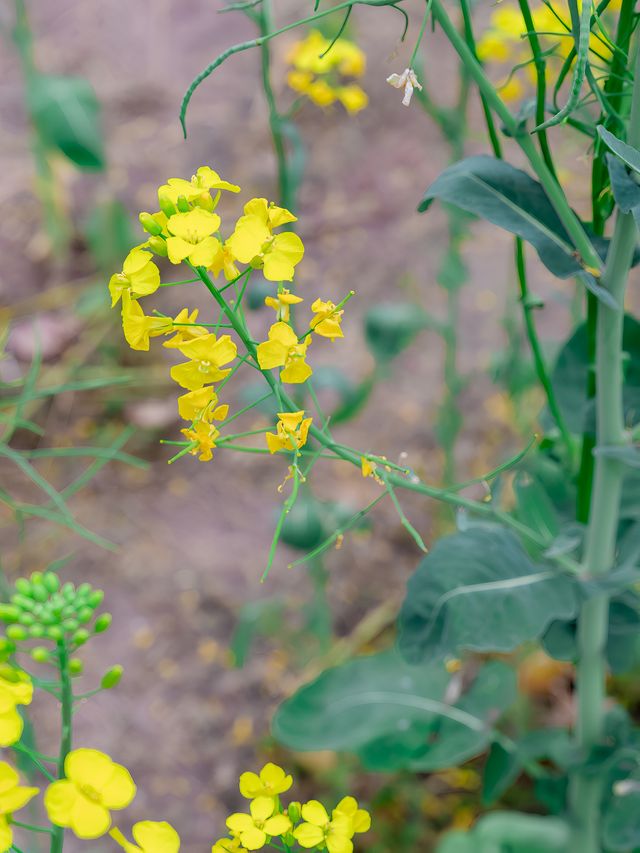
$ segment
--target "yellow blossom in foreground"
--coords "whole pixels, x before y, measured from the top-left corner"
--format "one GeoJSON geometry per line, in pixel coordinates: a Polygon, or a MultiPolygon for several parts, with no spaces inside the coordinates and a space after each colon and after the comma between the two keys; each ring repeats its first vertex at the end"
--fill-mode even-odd
{"type": "Polygon", "coordinates": [[[286,232],[274,235],[272,229],[296,219],[288,210],[272,205],[268,205],[266,199],[252,199],[245,207],[245,214],[237,220],[234,231],[227,241],[226,245],[235,258],[243,263],[248,263],[257,268],[262,267],[265,278],[274,281],[292,281],[295,267],[304,256],[304,246],[299,236],[291,232],[286,232]]]}
{"type": "Polygon", "coordinates": [[[33,695],[33,687],[30,677],[24,672],[8,665],[3,665],[0,669],[0,747],[6,747],[12,745],[20,739],[24,725],[23,718],[17,710],[17,705],[30,705],[33,695]]]}
{"type": "MultiPolygon", "coordinates": [[[[266,433],[265,438],[269,450],[272,454],[282,450],[292,451],[298,449],[306,444],[309,428],[312,422],[312,417],[304,419],[304,410],[292,413],[278,413],[277,433],[266,433]]],[[[283,773],[282,769],[274,765],[266,765],[283,773]]],[[[291,777],[287,776],[289,784],[284,790],[291,786],[291,777]]],[[[255,774],[243,774],[243,776],[255,776],[255,774]]],[[[245,796],[258,796],[258,794],[250,795],[245,794],[245,796]]],[[[242,776],[240,782],[242,792],[242,780],[242,776]]]]}
{"type": "Polygon", "coordinates": [[[351,821],[351,826],[354,833],[363,833],[368,831],[371,826],[371,815],[365,810],[360,808],[356,799],[352,796],[348,796],[343,798],[332,812],[332,818],[339,816],[346,817],[351,821]]]}
{"type": "Polygon", "coordinates": [[[265,305],[274,309],[277,313],[278,319],[287,322],[290,320],[290,306],[302,302],[304,299],[291,293],[287,288],[284,288],[274,297],[269,296],[265,297],[265,305]]]}
{"type": "Polygon", "coordinates": [[[213,450],[216,446],[216,440],[220,433],[214,426],[205,420],[200,420],[191,428],[186,428],[181,430],[182,434],[194,445],[188,452],[192,455],[198,455],[200,461],[210,461],[213,457],[213,450]]]}
{"type": "Polygon", "coordinates": [[[300,343],[291,326],[283,322],[277,322],[270,327],[269,334],[269,340],[258,345],[257,354],[259,364],[262,369],[271,369],[275,367],[284,367],[280,375],[281,380],[288,383],[297,384],[305,382],[312,373],[312,368],[305,362],[306,351],[310,341],[306,339],[300,343]]]}
{"type": "Polygon", "coordinates": [[[208,421],[215,420],[223,420],[227,417],[229,406],[227,404],[216,405],[218,398],[212,386],[205,386],[201,388],[180,396],[178,399],[178,409],[180,417],[186,420],[190,420],[203,419],[208,421]]]}
{"type": "Polygon", "coordinates": [[[204,193],[208,193],[211,190],[224,190],[236,193],[240,192],[240,187],[223,180],[217,172],[207,166],[201,166],[189,181],[181,178],[169,178],[167,183],[159,188],[158,195],[168,199],[175,205],[179,197],[184,196],[190,202],[195,200],[204,193]]]}
{"type": "MultiPolygon", "coordinates": [[[[287,774],[282,767],[270,762],[260,770],[259,774],[250,771],[241,774],[239,781],[239,787],[241,795],[250,799],[260,797],[274,797],[285,792],[290,789],[293,783],[292,776],[287,774]]],[[[298,424],[305,412],[300,412],[292,416],[298,424]]],[[[279,418],[291,416],[279,414],[279,418]]],[[[295,425],[291,428],[295,429],[295,425]]]]}
{"type": "Polygon", "coordinates": [[[130,251],[125,259],[122,272],[113,275],[110,280],[109,286],[112,302],[111,308],[115,306],[125,291],[136,297],[149,295],[155,292],[160,286],[160,274],[158,268],[152,259],[152,255],[139,247],[137,247],[130,251]]]}
{"type": "Polygon", "coordinates": [[[13,840],[13,834],[8,817],[12,814],[25,806],[39,792],[39,788],[21,786],[18,773],[6,762],[0,762],[0,853],[5,853],[11,849],[13,840]]]}
{"type": "Polygon", "coordinates": [[[199,313],[199,309],[195,309],[190,313],[187,308],[183,308],[173,320],[172,329],[177,332],[173,337],[163,343],[164,348],[177,349],[185,342],[210,333],[205,327],[194,325],[190,326],[180,325],[186,323],[195,324],[199,313]]]}
{"type": "Polygon", "coordinates": [[[291,822],[288,816],[278,813],[276,802],[271,796],[259,796],[250,803],[250,814],[242,813],[232,814],[227,820],[227,826],[239,839],[242,845],[248,850],[257,850],[263,848],[270,837],[279,836],[290,831],[291,827],[291,822]]]}
{"type": "Polygon", "coordinates": [[[49,785],[44,796],[44,806],[52,823],[72,830],[79,838],[92,839],[104,835],[111,826],[111,810],[123,809],[131,803],[136,793],[136,787],[127,769],[116,763],[107,755],[97,750],[80,748],[72,751],[67,755],[64,765],[65,778],[49,785]]]}
{"type": "Polygon", "coordinates": [[[167,248],[169,260],[176,265],[186,259],[195,266],[210,266],[218,251],[220,246],[219,240],[211,235],[218,230],[220,223],[220,217],[216,214],[206,210],[196,208],[187,212],[175,214],[168,218],[167,227],[171,235],[167,240],[167,248]]]}
{"type": "Polygon", "coordinates": [[[297,221],[297,217],[285,208],[278,206],[264,198],[254,198],[245,204],[244,209],[244,214],[248,216],[255,216],[271,229],[279,227],[279,226],[297,221]]]}
{"type": "Polygon", "coordinates": [[[181,344],[177,349],[191,360],[171,367],[170,376],[181,386],[189,390],[196,390],[209,383],[219,381],[229,374],[230,370],[220,368],[234,359],[237,355],[237,347],[228,334],[216,339],[216,334],[207,334],[181,344]]]}
{"type": "Polygon", "coordinates": [[[118,828],[113,828],[110,832],[111,837],[128,853],[178,853],[180,846],[180,838],[175,829],[168,822],[142,821],[135,824],[132,828],[132,834],[136,843],[129,842],[118,828]]]}
{"type": "Polygon", "coordinates": [[[353,829],[351,820],[347,815],[337,814],[330,819],[325,807],[318,801],[312,800],[302,806],[302,817],[304,822],[294,829],[293,833],[295,838],[302,847],[307,848],[326,846],[328,853],[352,853],[353,845],[351,839],[353,835],[353,829]]]}
{"type": "Polygon", "coordinates": [[[170,333],[172,329],[172,318],[149,316],[145,315],[139,301],[132,299],[126,291],[122,299],[122,322],[124,335],[127,342],[132,349],[137,350],[148,351],[150,346],[150,338],[170,333]]]}
{"type": "Polygon", "coordinates": [[[343,337],[343,333],[341,327],[341,320],[344,310],[336,310],[336,305],[330,301],[324,301],[317,299],[311,306],[312,310],[316,316],[310,321],[310,326],[316,334],[329,338],[333,341],[338,337],[343,337]]]}

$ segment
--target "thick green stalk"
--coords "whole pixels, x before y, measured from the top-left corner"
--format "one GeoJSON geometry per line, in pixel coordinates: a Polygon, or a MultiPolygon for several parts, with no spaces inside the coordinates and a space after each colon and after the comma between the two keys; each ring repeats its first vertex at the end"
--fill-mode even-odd
{"type": "MultiPolygon", "coordinates": [[[[60,745],[57,768],[57,778],[62,779],[65,775],[65,760],[71,749],[72,740],[73,693],[69,665],[69,657],[65,641],[59,641],[57,648],[58,664],[60,675],[61,721],[61,732],[60,745]]],[[[64,841],[64,828],[55,826],[53,829],[50,848],[50,853],[62,853],[64,841]]]]}
{"type": "MultiPolygon", "coordinates": [[[[624,314],[624,295],[638,234],[633,216],[619,211],[602,280],[619,306],[615,309],[599,304],[596,331],[596,449],[627,444],[627,436],[624,429],[622,345],[624,314]]],[[[609,596],[603,593],[588,600],[581,608],[578,623],[577,712],[576,739],[585,760],[602,739],[604,722],[606,661],[605,648],[608,631],[609,596]]],[[[596,452],[593,486],[583,568],[585,578],[607,574],[614,566],[621,494],[624,471],[620,461],[596,452]]],[[[595,774],[577,772],[572,780],[570,795],[574,828],[573,849],[586,853],[600,853],[600,806],[602,780],[595,774]]],[[[640,64],[638,51],[629,130],[629,143],[636,146],[640,143],[640,64]]]]}

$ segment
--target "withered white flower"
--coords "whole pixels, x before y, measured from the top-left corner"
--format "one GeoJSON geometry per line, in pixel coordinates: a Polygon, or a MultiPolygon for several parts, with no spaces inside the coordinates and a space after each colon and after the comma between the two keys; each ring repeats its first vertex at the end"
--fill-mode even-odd
{"type": "Polygon", "coordinates": [[[422,90],[422,86],[419,82],[413,68],[407,68],[400,74],[394,73],[387,78],[387,82],[394,87],[399,89],[404,88],[404,95],[402,103],[406,106],[410,105],[411,100],[414,89],[422,90]]]}

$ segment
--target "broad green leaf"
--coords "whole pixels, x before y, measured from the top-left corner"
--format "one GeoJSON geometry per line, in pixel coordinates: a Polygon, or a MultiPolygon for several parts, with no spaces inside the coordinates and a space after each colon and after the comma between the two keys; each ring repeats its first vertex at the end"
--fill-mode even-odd
{"type": "MultiPolygon", "coordinates": [[[[592,401],[587,401],[586,388],[588,369],[588,350],[586,325],[582,324],[574,332],[559,352],[551,377],[557,400],[568,428],[576,434],[594,426],[594,410],[592,401]]],[[[624,321],[623,340],[623,348],[626,353],[624,399],[625,423],[633,423],[640,419],[640,322],[627,314],[624,321]]]]}
{"type": "Polygon", "coordinates": [[[409,346],[419,331],[430,326],[431,322],[420,306],[413,304],[394,301],[387,303],[380,303],[369,309],[365,317],[365,336],[368,347],[376,359],[383,362],[393,359],[409,346]]]}
{"type": "Polygon", "coordinates": [[[27,93],[32,118],[47,145],[60,151],[80,168],[88,170],[102,170],[105,165],[104,149],[99,118],[100,107],[92,86],[83,78],[48,75],[38,73],[31,78],[27,93]]]}
{"type": "Polygon", "coordinates": [[[607,162],[611,186],[615,201],[622,212],[633,214],[636,224],[640,223],[640,186],[621,161],[611,154],[607,154],[606,158],[607,162]]]}
{"type": "Polygon", "coordinates": [[[523,642],[539,637],[554,618],[575,616],[577,606],[575,583],[546,564],[534,563],[511,532],[496,526],[492,528],[473,527],[439,541],[408,582],[407,595],[400,614],[400,651],[412,663],[458,654],[464,649],[479,651],[511,651],[523,642]]]}
{"type": "MultiPolygon", "coordinates": [[[[487,156],[473,156],[458,162],[446,169],[428,189],[418,208],[423,213],[435,198],[453,204],[518,236],[530,243],[536,250],[541,260],[554,275],[563,278],[578,275],[595,295],[609,305],[615,306],[612,296],[587,273],[577,259],[576,249],[541,185],[526,173],[501,160],[487,156]]],[[[606,242],[592,237],[594,247],[602,256],[606,251],[606,242]]]]}
{"type": "Polygon", "coordinates": [[[529,527],[546,537],[556,538],[560,531],[560,521],[554,506],[544,487],[539,480],[525,471],[519,471],[515,476],[513,486],[516,498],[516,513],[518,518],[529,527]]]}
{"type": "Polygon", "coordinates": [[[608,850],[625,853],[640,846],[640,790],[633,790],[622,795],[614,796],[605,812],[603,827],[603,840],[608,850]]]}
{"type": "Polygon", "coordinates": [[[632,146],[620,140],[603,126],[599,126],[597,130],[600,137],[605,144],[619,159],[636,172],[640,174],[640,151],[632,146]]]}
{"type": "Polygon", "coordinates": [[[521,766],[516,753],[506,750],[500,743],[492,743],[484,768],[482,794],[482,802],[485,806],[494,804],[511,785],[521,772],[521,766]]]}

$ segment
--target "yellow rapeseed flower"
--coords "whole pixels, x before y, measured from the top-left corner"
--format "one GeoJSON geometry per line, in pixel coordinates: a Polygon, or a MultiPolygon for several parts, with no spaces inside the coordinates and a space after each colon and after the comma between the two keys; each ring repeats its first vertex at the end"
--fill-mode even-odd
{"type": "MultiPolygon", "coordinates": [[[[292,776],[286,773],[284,769],[273,763],[269,762],[260,770],[259,774],[249,771],[241,774],[239,781],[239,787],[241,795],[249,799],[268,796],[275,797],[289,790],[294,782],[292,776]]],[[[294,418],[300,415],[299,421],[305,412],[294,413],[294,418]]],[[[288,413],[284,415],[279,414],[279,418],[287,417],[288,413]]]]}
{"type": "Polygon", "coordinates": [[[187,212],[180,212],[168,217],[167,228],[171,236],[167,240],[167,248],[169,260],[176,265],[186,259],[195,266],[209,267],[216,256],[220,246],[219,240],[211,235],[218,230],[220,223],[220,217],[216,214],[206,210],[195,208],[187,212]]]}
{"type": "Polygon", "coordinates": [[[167,183],[159,188],[158,195],[168,199],[175,205],[182,195],[189,203],[195,201],[204,193],[208,194],[210,190],[224,190],[236,193],[240,192],[240,187],[222,179],[219,174],[207,166],[201,166],[189,181],[181,178],[169,178],[167,183]]]}
{"type": "Polygon", "coordinates": [[[309,337],[300,342],[292,328],[287,323],[277,322],[271,326],[268,336],[269,340],[258,345],[257,354],[259,365],[264,370],[276,367],[283,367],[280,377],[283,382],[297,384],[305,382],[312,373],[312,368],[305,362],[306,352],[310,342],[309,337]]]}
{"type": "Polygon", "coordinates": [[[195,324],[199,313],[198,308],[189,313],[188,308],[183,308],[173,320],[172,330],[177,332],[173,337],[163,343],[164,348],[177,349],[187,341],[209,334],[208,330],[204,327],[195,325],[189,326],[180,325],[186,323],[195,324]]]}
{"type": "Polygon", "coordinates": [[[145,315],[141,306],[137,300],[131,298],[129,293],[125,291],[122,297],[122,322],[124,335],[127,342],[132,349],[137,350],[148,351],[150,347],[150,338],[170,333],[173,329],[171,318],[145,315]]]}
{"type": "Polygon", "coordinates": [[[91,839],[104,835],[111,826],[111,810],[123,809],[131,803],[136,793],[136,787],[127,769],[116,763],[107,755],[97,750],[81,748],[71,751],[67,756],[64,764],[65,778],[50,784],[45,793],[44,806],[52,823],[72,830],[78,838],[91,839]]]}
{"type": "Polygon", "coordinates": [[[227,416],[229,407],[228,404],[217,405],[218,398],[212,386],[205,386],[201,388],[180,396],[178,399],[178,408],[180,417],[190,421],[203,419],[208,421],[215,420],[224,420],[227,416]]]}
{"type": "Polygon", "coordinates": [[[233,254],[227,242],[223,243],[225,244],[220,243],[217,251],[209,267],[212,274],[216,277],[223,271],[226,280],[230,281],[238,276],[240,272],[236,264],[237,259],[233,254]]]}
{"type": "Polygon", "coordinates": [[[354,833],[363,833],[368,831],[371,826],[371,817],[368,811],[360,808],[356,799],[352,796],[348,796],[343,798],[332,812],[332,818],[339,816],[346,817],[351,821],[351,826],[354,833]]]}
{"type": "Polygon", "coordinates": [[[273,228],[296,220],[295,216],[285,209],[267,203],[266,199],[255,198],[245,205],[245,214],[237,220],[234,231],[227,241],[226,245],[235,258],[243,263],[249,263],[256,268],[262,267],[265,278],[272,281],[289,281],[293,279],[294,269],[304,255],[304,246],[299,236],[289,231],[273,235],[273,228]]]}
{"type": "Polygon", "coordinates": [[[246,853],[246,848],[244,848],[238,838],[222,838],[212,844],[211,853],[246,853]]]}
{"type": "Polygon", "coordinates": [[[333,45],[318,30],[312,30],[305,39],[296,43],[288,53],[287,62],[294,67],[288,72],[287,79],[288,85],[295,91],[306,96],[320,107],[330,106],[337,100],[341,101],[349,113],[355,113],[367,106],[368,98],[365,92],[355,83],[345,84],[344,77],[360,77],[364,73],[366,65],[366,56],[357,45],[346,39],[338,39],[333,45]]]}
{"type": "Polygon", "coordinates": [[[178,853],[180,846],[180,838],[175,829],[168,822],[141,821],[133,825],[132,832],[135,844],[128,841],[118,828],[113,828],[109,834],[127,853],[178,853]]]}
{"type": "Polygon", "coordinates": [[[170,373],[172,378],[180,385],[189,390],[196,390],[209,383],[219,381],[229,374],[230,370],[220,368],[234,359],[237,355],[237,347],[228,334],[217,339],[215,334],[211,333],[193,339],[180,344],[178,348],[181,353],[189,358],[188,362],[181,363],[172,367],[170,373]]]}
{"type": "Polygon", "coordinates": [[[346,109],[349,114],[354,114],[367,107],[369,101],[368,96],[364,90],[356,84],[349,84],[349,85],[337,87],[335,91],[337,97],[346,109]]]}
{"type": "Polygon", "coordinates": [[[317,334],[331,339],[332,341],[339,337],[343,337],[343,333],[341,327],[341,321],[344,310],[336,310],[336,305],[330,301],[324,301],[318,299],[312,304],[311,308],[316,316],[310,321],[310,328],[317,334]]]}
{"type": "Polygon", "coordinates": [[[290,305],[301,303],[303,300],[302,298],[293,294],[286,288],[282,288],[275,297],[269,296],[265,297],[265,305],[272,308],[277,312],[278,319],[288,323],[290,319],[290,305]]]}
{"type": "Polygon", "coordinates": [[[0,665],[0,747],[7,747],[17,742],[21,737],[24,725],[23,719],[17,709],[17,705],[30,705],[33,695],[33,685],[28,674],[9,665],[0,665]]]}
{"type": "Polygon", "coordinates": [[[112,300],[111,308],[115,306],[125,291],[136,297],[150,295],[160,287],[160,274],[158,268],[152,259],[152,255],[138,246],[129,252],[123,264],[122,272],[113,275],[108,285],[112,300]]]}
{"type": "Polygon", "coordinates": [[[272,796],[259,796],[250,803],[250,814],[242,813],[233,813],[227,820],[227,826],[239,839],[242,845],[248,850],[257,850],[263,848],[271,837],[282,835],[290,831],[292,825],[289,817],[278,812],[276,802],[272,796]]]}
{"type": "Polygon", "coordinates": [[[185,428],[180,431],[193,445],[188,452],[192,455],[198,455],[200,461],[210,461],[213,457],[213,450],[216,446],[216,440],[220,434],[218,429],[207,421],[203,419],[194,424],[193,428],[185,428]]]}
{"type": "Polygon", "coordinates": [[[0,762],[0,853],[5,853],[12,848],[13,834],[8,816],[22,808],[39,792],[39,788],[21,786],[18,773],[6,762],[0,762]]]}
{"type": "Polygon", "coordinates": [[[328,853],[352,853],[353,845],[351,839],[353,835],[353,829],[350,817],[342,814],[335,814],[331,819],[325,808],[319,801],[312,800],[302,805],[302,817],[304,822],[294,829],[293,834],[300,845],[306,849],[321,846],[326,847],[328,853]]]}
{"type": "MultiPolygon", "coordinates": [[[[277,433],[266,432],[265,436],[268,449],[272,454],[282,450],[291,451],[299,449],[306,444],[309,428],[312,422],[312,417],[304,418],[304,410],[291,413],[278,413],[279,420],[277,424],[277,433]]],[[[272,772],[275,778],[278,775],[274,772],[285,773],[275,765],[266,765],[261,774],[261,780],[266,768],[276,768],[272,772]]],[[[291,786],[291,777],[287,776],[289,784],[284,790],[291,786]]],[[[243,781],[241,776],[240,784],[242,792],[243,781]]],[[[246,777],[256,774],[242,774],[246,777]]],[[[250,795],[245,794],[245,796],[258,796],[258,794],[250,795]]]]}

